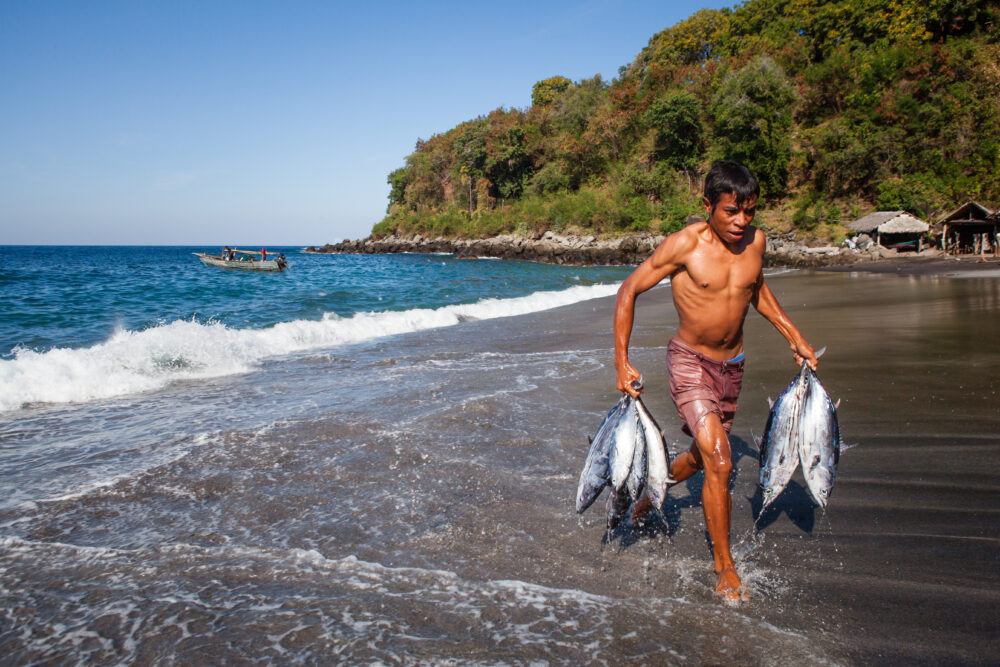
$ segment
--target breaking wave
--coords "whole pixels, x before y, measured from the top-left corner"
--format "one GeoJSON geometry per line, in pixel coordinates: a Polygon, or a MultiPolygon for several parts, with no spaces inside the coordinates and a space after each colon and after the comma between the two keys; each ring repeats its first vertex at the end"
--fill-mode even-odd
{"type": "Polygon", "coordinates": [[[537,293],[509,299],[484,299],[472,304],[459,304],[430,309],[357,313],[347,318],[328,313],[319,320],[296,320],[256,329],[230,328],[223,324],[180,320],[139,331],[118,330],[106,341],[88,348],[59,348],[38,352],[23,347],[15,348],[12,360],[0,360],[0,413],[35,403],[66,403],[105,399],[158,389],[173,381],[209,378],[248,372],[266,358],[459,324],[469,320],[498,318],[532,313],[614,294],[618,284],[599,284],[537,293]]]}

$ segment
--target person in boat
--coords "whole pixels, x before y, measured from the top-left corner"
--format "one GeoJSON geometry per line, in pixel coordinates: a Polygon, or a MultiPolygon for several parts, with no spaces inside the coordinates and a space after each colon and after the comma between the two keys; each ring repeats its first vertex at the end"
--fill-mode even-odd
{"type": "Polygon", "coordinates": [[[228,245],[225,245],[222,254],[222,260],[230,260],[232,255],[232,251],[228,245]]]}
{"type": "Polygon", "coordinates": [[[261,261],[266,261],[267,257],[267,253],[265,248],[262,248],[261,253],[261,261]]]}
{"type": "MultiPolygon", "coordinates": [[[[670,468],[675,485],[704,470],[702,501],[717,577],[716,591],[730,600],[748,599],[737,572],[730,548],[731,502],[729,483],[732,464],[728,435],[736,412],[744,365],[743,333],[744,320],[751,305],[786,338],[797,363],[804,361],[815,369],[817,362],[814,350],[790,320],[767,285],[762,272],[765,235],[752,225],[759,195],[758,181],[746,166],[732,161],[715,162],[705,180],[703,203],[708,214],[708,221],[694,223],[670,235],[624,282],[618,292],[614,317],[615,363],[618,389],[637,397],[640,391],[630,385],[642,375],[628,360],[628,344],[633,325],[636,297],[668,277],[680,324],[666,351],[670,393],[687,434],[695,438],[689,450],[675,458],[670,468]]],[[[644,493],[632,507],[631,520],[636,525],[643,521],[653,506],[644,493]]],[[[628,496],[610,495],[609,515],[620,519],[628,508],[628,496]]]]}

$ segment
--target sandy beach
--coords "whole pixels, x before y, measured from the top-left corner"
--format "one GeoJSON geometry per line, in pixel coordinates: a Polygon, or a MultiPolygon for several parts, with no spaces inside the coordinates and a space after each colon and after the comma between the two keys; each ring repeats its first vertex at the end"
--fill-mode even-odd
{"type": "Polygon", "coordinates": [[[817,270],[839,272],[861,272],[881,274],[918,275],[953,277],[966,277],[995,278],[1000,277],[1000,258],[993,255],[982,257],[973,255],[951,256],[932,255],[926,256],[908,253],[902,253],[895,257],[875,261],[824,267],[817,270]]]}
{"type": "MultiPolygon", "coordinates": [[[[811,503],[799,474],[755,526],[758,464],[752,434],[763,430],[769,404],[797,371],[786,342],[752,311],[746,329],[747,369],[734,430],[733,537],[738,568],[753,595],[751,602],[730,607],[716,596],[700,498],[700,475],[670,491],[663,518],[640,530],[624,524],[608,536],[600,501],[580,517],[572,509],[577,480],[592,432],[615,399],[611,330],[611,296],[526,315],[477,321],[270,361],[258,373],[173,385],[159,391],[87,406],[39,407],[0,427],[3,446],[68,467],[114,464],[116,472],[143,466],[106,482],[2,510],[0,649],[13,662],[289,661],[406,664],[993,664],[1000,653],[1000,414],[998,400],[1000,281],[972,268],[962,278],[849,271],[791,271],[768,278],[773,291],[813,346],[827,346],[818,374],[836,401],[846,448],[826,513],[811,503]],[[72,437],[88,445],[62,449],[72,437]]],[[[640,296],[630,359],[645,375],[647,404],[664,429],[674,454],[688,446],[668,396],[664,354],[677,322],[666,286],[640,296]]]]}
{"type": "MultiPolygon", "coordinates": [[[[815,346],[828,346],[819,373],[833,399],[841,398],[840,424],[848,448],[842,455],[837,486],[826,515],[813,508],[799,476],[760,520],[762,539],[745,541],[744,569],[758,589],[757,598],[744,612],[830,641],[831,652],[859,663],[989,663],[998,653],[1000,544],[996,510],[999,490],[998,381],[995,374],[1000,355],[990,333],[999,323],[1000,283],[991,276],[999,265],[964,260],[892,261],[773,277],[769,282],[795,322],[815,346]]],[[[768,398],[776,396],[792,373],[783,339],[752,313],[747,328],[748,367],[734,434],[735,451],[743,449],[734,484],[734,537],[750,529],[758,502],[754,497],[757,465],[751,431],[762,431],[768,398]]],[[[646,325],[635,340],[657,348],[656,310],[672,316],[665,288],[646,298],[646,325]]],[[[666,384],[661,359],[652,354],[645,370],[650,394],[666,384]]],[[[685,529],[700,532],[701,512],[683,510],[685,529]]],[[[698,543],[689,533],[688,549],[696,552],[698,543]]],[[[668,400],[659,411],[670,415],[668,400]]]]}

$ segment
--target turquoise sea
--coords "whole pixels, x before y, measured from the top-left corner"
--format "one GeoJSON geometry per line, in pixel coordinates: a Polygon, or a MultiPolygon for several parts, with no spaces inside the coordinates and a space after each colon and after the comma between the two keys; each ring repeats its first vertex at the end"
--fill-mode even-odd
{"type": "Polygon", "coordinates": [[[284,253],[292,266],[283,273],[262,273],[206,267],[191,252],[219,253],[219,247],[2,246],[6,266],[0,277],[5,316],[0,321],[0,413],[26,405],[107,398],[157,388],[176,380],[213,377],[252,370],[265,359],[453,324],[460,321],[532,312],[610,293],[628,271],[622,268],[585,268],[487,260],[460,260],[448,255],[348,255],[306,254],[298,248],[269,248],[269,253],[284,253]]]}

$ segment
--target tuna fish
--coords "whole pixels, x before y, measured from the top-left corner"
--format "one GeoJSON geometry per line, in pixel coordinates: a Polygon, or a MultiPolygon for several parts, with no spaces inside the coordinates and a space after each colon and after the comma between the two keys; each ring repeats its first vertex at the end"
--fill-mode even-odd
{"type": "Polygon", "coordinates": [[[763,498],[761,513],[785,488],[800,461],[806,482],[811,494],[820,507],[825,508],[834,483],[841,444],[836,408],[813,370],[803,363],[800,371],[771,407],[763,436],[759,444],[760,482],[763,498]]]}
{"type": "Polygon", "coordinates": [[[612,487],[608,502],[609,526],[614,527],[631,500],[636,500],[645,488],[657,508],[662,507],[668,484],[672,481],[669,474],[669,460],[663,436],[654,419],[640,399],[624,394],[615,406],[607,413],[591,443],[577,489],[576,508],[581,514],[593,503],[607,485],[612,487]]]}
{"type": "Polygon", "coordinates": [[[626,484],[630,495],[633,500],[637,499],[646,485],[647,467],[647,437],[638,410],[639,399],[634,399],[632,409],[636,414],[637,425],[634,452],[631,467],[626,484]]]}
{"type": "Polygon", "coordinates": [[[669,466],[669,456],[663,436],[660,429],[640,398],[635,400],[639,418],[645,436],[647,465],[646,482],[645,486],[648,497],[657,509],[661,509],[666,497],[667,486],[674,480],[670,477],[669,466]]]}
{"type": "Polygon", "coordinates": [[[835,481],[841,445],[839,426],[835,406],[814,371],[807,369],[807,388],[800,419],[800,428],[802,436],[798,444],[799,457],[806,482],[812,496],[819,506],[824,509],[835,481]]]}
{"type": "Polygon", "coordinates": [[[759,447],[760,482],[763,498],[761,512],[772,503],[789,482],[798,464],[799,457],[798,448],[799,429],[798,424],[807,387],[806,371],[808,366],[803,363],[801,371],[782,392],[771,407],[759,447]]]}
{"type": "Polygon", "coordinates": [[[614,429],[612,446],[610,456],[610,464],[611,484],[614,490],[619,491],[627,480],[631,469],[638,438],[638,418],[633,399],[628,396],[625,412],[620,418],[614,429]]]}
{"type": "Polygon", "coordinates": [[[610,472],[609,463],[611,448],[614,442],[612,437],[620,417],[626,410],[631,397],[626,393],[607,414],[599,426],[596,434],[591,442],[578,485],[576,503],[576,511],[582,513],[594,502],[610,479],[610,472]]]}

